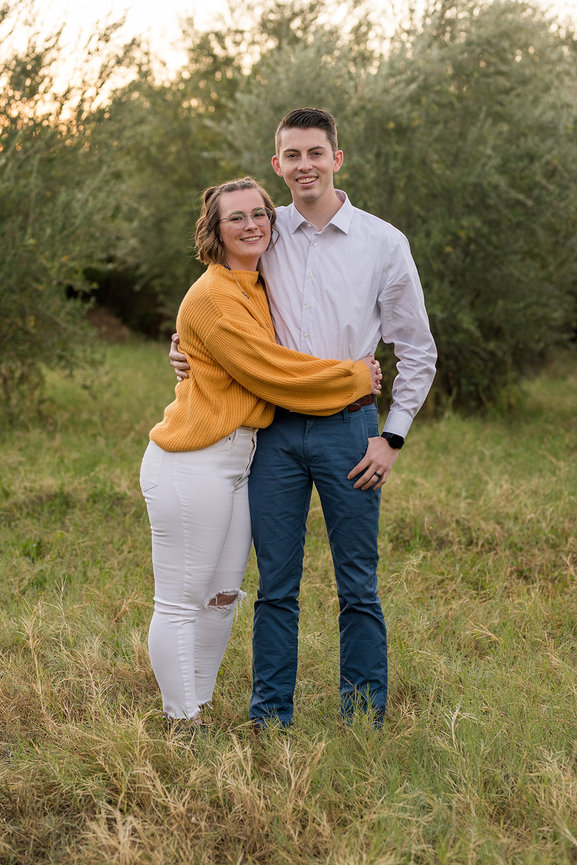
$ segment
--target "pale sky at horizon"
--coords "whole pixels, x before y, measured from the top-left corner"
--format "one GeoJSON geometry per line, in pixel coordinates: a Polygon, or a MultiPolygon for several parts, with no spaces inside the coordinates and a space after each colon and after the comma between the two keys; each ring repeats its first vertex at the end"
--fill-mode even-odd
{"type": "MultiPolygon", "coordinates": [[[[179,20],[186,17],[191,17],[199,31],[217,25],[220,19],[230,24],[229,0],[96,0],[38,0],[36,21],[45,33],[50,33],[65,25],[62,43],[73,53],[82,49],[97,23],[107,20],[116,21],[125,14],[126,22],[118,41],[126,41],[135,36],[139,36],[149,43],[154,54],[166,60],[175,69],[185,60],[184,54],[178,52],[178,42],[180,33],[179,20]]],[[[561,17],[568,16],[577,24],[577,0],[539,0],[545,8],[554,9],[561,17]]],[[[404,0],[372,0],[371,6],[389,17],[398,17],[391,13],[392,7],[400,8],[404,0]]],[[[343,6],[337,2],[335,6],[335,16],[343,6]]],[[[236,11],[238,0],[232,0],[232,6],[236,11]]]]}
{"type": "MultiPolygon", "coordinates": [[[[64,26],[62,43],[70,47],[72,51],[80,51],[98,24],[119,21],[124,15],[125,24],[118,36],[118,42],[127,41],[134,37],[141,37],[150,44],[152,52],[168,60],[176,50],[180,33],[179,21],[184,18],[192,18],[197,28],[202,30],[216,24],[221,15],[227,20],[228,0],[96,0],[44,0],[40,0],[35,21],[43,33],[49,34],[64,26]]],[[[178,64],[178,54],[173,62],[178,64]]]]}

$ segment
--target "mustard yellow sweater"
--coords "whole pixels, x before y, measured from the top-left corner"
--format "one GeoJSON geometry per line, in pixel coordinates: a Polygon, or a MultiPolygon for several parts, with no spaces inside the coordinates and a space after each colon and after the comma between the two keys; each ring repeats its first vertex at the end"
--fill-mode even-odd
{"type": "Polygon", "coordinates": [[[165,409],[163,420],[152,429],[149,437],[165,451],[183,451],[201,449],[228,435],[240,426],[264,428],[272,422],[275,404],[298,412],[329,416],[372,390],[368,367],[362,362],[327,360],[290,350],[277,344],[264,287],[257,271],[230,271],[221,265],[211,264],[203,275],[189,289],[179,309],[177,323],[181,350],[186,354],[190,367],[189,377],[175,386],[176,399],[165,409]]]}

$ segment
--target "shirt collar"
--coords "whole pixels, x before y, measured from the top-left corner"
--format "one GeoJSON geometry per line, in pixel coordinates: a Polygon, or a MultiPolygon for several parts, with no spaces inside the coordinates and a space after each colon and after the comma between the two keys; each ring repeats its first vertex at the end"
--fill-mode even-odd
{"type": "MultiPolygon", "coordinates": [[[[354,209],[348,197],[344,191],[336,189],[335,191],[338,197],[343,203],[342,205],[329,222],[328,225],[332,225],[346,234],[348,234],[353,215],[354,209]]],[[[308,223],[306,219],[297,209],[293,202],[289,207],[289,228],[292,235],[302,224],[308,223]]]]}

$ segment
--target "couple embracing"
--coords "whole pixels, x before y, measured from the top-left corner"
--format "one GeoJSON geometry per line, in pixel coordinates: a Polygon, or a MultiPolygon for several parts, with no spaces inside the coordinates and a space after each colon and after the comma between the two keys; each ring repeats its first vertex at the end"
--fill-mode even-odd
{"type": "Polygon", "coordinates": [[[253,686],[249,715],[254,725],[291,724],[297,667],[299,596],[307,518],[314,483],[322,505],[334,566],[339,603],[341,713],[348,722],[357,706],[370,711],[376,725],[383,723],[387,694],[387,633],[377,589],[378,535],[381,490],[395,463],[415,415],[424,402],[434,376],[436,355],[418,275],[406,238],[390,224],[353,206],[333,182],[343,162],[334,117],[322,109],[304,108],[287,113],[277,128],[272,166],[292,192],[292,205],[276,209],[266,191],[249,177],[206,189],[195,237],[198,259],[208,267],[184,298],[177,316],[178,346],[174,343],[170,358],[180,380],[162,421],[153,428],[140,474],[151,525],[155,597],[149,639],[151,663],[161,691],[165,716],[193,725],[208,723],[207,710],[229,636],[252,540],[260,575],[253,627],[253,686]],[[381,389],[381,370],[373,355],[379,340],[392,344],[399,363],[392,387],[392,403],[380,435],[375,398],[381,389]]]}

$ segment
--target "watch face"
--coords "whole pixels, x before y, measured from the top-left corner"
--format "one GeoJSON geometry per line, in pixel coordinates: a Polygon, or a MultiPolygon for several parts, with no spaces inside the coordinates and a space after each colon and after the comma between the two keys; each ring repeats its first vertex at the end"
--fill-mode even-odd
{"type": "Polygon", "coordinates": [[[390,433],[383,433],[382,435],[388,442],[390,446],[394,449],[401,449],[404,443],[404,438],[396,434],[390,433]]]}

